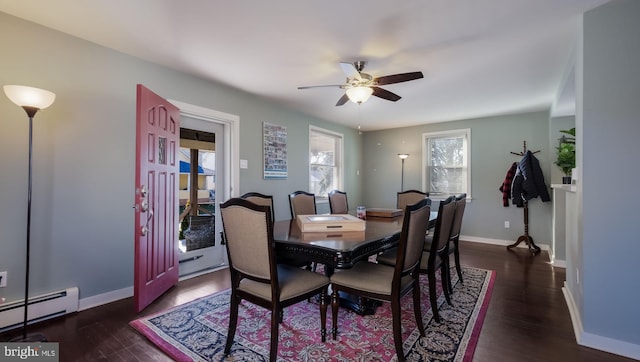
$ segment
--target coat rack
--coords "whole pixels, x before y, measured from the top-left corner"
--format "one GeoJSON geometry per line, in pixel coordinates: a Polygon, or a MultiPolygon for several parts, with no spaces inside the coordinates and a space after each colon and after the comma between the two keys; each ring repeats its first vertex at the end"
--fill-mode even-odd
{"type": "MultiPolygon", "coordinates": [[[[534,242],[533,238],[529,235],[528,226],[528,202],[523,196],[524,218],[524,234],[518,237],[515,243],[514,243],[506,247],[510,249],[519,245],[520,243],[525,242],[531,253],[535,255],[535,254],[539,253],[541,249],[534,242]]],[[[523,152],[509,152],[512,154],[519,156],[524,156],[527,152],[527,148],[526,141],[523,141],[523,152]]],[[[532,154],[539,153],[540,149],[536,151],[532,151],[532,154]]]]}

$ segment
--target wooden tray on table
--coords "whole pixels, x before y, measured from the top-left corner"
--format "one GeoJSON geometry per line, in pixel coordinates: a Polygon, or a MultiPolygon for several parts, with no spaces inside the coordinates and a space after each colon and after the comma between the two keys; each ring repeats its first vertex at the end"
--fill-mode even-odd
{"type": "Polygon", "coordinates": [[[365,230],[366,225],[365,221],[348,214],[329,214],[325,215],[297,215],[297,223],[302,233],[303,232],[321,232],[346,231],[361,231],[365,230]]]}
{"type": "Polygon", "coordinates": [[[367,208],[366,213],[367,217],[375,217],[390,218],[397,217],[403,215],[403,210],[401,209],[376,208],[367,208]]]}

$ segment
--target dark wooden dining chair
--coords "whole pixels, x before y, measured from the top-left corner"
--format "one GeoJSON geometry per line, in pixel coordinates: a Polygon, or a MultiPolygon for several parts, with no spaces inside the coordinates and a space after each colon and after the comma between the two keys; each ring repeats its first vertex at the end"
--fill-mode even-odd
{"type": "MultiPolygon", "coordinates": [[[[298,214],[299,215],[313,215],[317,214],[315,195],[304,191],[296,191],[288,195],[291,214],[291,219],[295,221],[298,214]]],[[[299,260],[291,260],[286,263],[300,266],[304,266],[308,269],[314,271],[317,269],[317,263],[313,263],[303,259],[299,260]]]]}
{"type": "Polygon", "coordinates": [[[225,355],[231,351],[237,325],[239,306],[243,299],[271,311],[270,361],[276,361],[278,342],[279,324],[282,320],[282,312],[285,307],[301,302],[319,294],[320,298],[320,330],[322,341],[326,341],[326,297],[329,280],[326,276],[293,266],[276,263],[275,247],[271,210],[268,206],[255,204],[240,198],[233,198],[220,205],[223,226],[227,242],[227,251],[231,280],[230,318],[225,350],[225,355]]]}
{"type": "Polygon", "coordinates": [[[358,262],[350,269],[337,270],[331,277],[332,299],[332,338],[337,339],[338,293],[343,292],[367,298],[391,303],[394,343],[398,361],[405,361],[402,345],[401,324],[402,325],[400,299],[408,293],[413,291],[413,303],[415,320],[421,336],[425,336],[424,328],[422,320],[420,296],[419,271],[424,242],[424,237],[427,229],[430,212],[430,199],[424,199],[416,204],[408,205],[405,209],[401,234],[396,254],[397,258],[393,266],[364,261],[358,262]]]}
{"type": "MultiPolygon", "coordinates": [[[[274,213],[273,199],[272,195],[266,195],[256,192],[248,192],[240,197],[244,199],[254,203],[258,205],[262,205],[269,206],[271,210],[272,221],[273,223],[275,218],[274,213]]],[[[299,258],[296,259],[288,258],[287,259],[278,257],[277,259],[278,263],[282,263],[292,265],[299,267],[305,267],[309,270],[315,270],[315,266],[309,261],[305,259],[299,258]]]]}
{"type": "Polygon", "coordinates": [[[241,198],[249,201],[254,203],[258,205],[262,205],[269,206],[271,210],[271,221],[273,222],[275,218],[275,212],[273,203],[273,199],[272,195],[266,195],[261,193],[255,192],[248,192],[241,196],[241,198]]]}
{"type": "MultiPolygon", "coordinates": [[[[441,283],[445,298],[448,304],[452,305],[450,297],[447,266],[445,259],[448,255],[448,248],[450,232],[454,216],[456,204],[454,195],[440,202],[439,208],[433,235],[423,236],[423,254],[421,260],[420,273],[426,274],[428,278],[430,303],[435,320],[440,323],[440,317],[437,309],[436,280],[436,272],[440,269],[441,277],[441,283]]],[[[377,262],[386,265],[395,265],[397,257],[397,248],[393,248],[377,256],[377,262]]]]}
{"type": "Polygon", "coordinates": [[[448,280],[449,276],[448,265],[448,250],[450,238],[450,232],[455,214],[456,204],[454,195],[440,202],[436,223],[433,234],[426,237],[420,269],[420,272],[427,274],[428,278],[430,301],[434,318],[438,322],[442,321],[438,312],[436,289],[436,271],[440,271],[442,290],[448,304],[453,305],[450,298],[449,287],[450,283],[448,280]]]}
{"type": "MultiPolygon", "coordinates": [[[[459,245],[459,240],[461,231],[461,227],[466,205],[466,193],[463,193],[456,196],[456,210],[450,234],[449,255],[453,254],[457,274],[461,283],[463,279],[460,262],[459,245]]],[[[451,277],[449,276],[448,280],[450,293],[452,292],[451,277]]],[[[449,262],[450,258],[447,257],[447,270],[450,274],[449,262]]]]}
{"type": "Polygon", "coordinates": [[[313,215],[317,214],[316,208],[315,195],[304,191],[295,191],[289,195],[289,200],[291,215],[291,217],[294,221],[298,215],[313,215]]]}
{"type": "Polygon", "coordinates": [[[337,190],[333,190],[328,193],[328,198],[330,209],[330,214],[348,214],[349,209],[348,207],[347,196],[346,192],[341,191],[337,190]]]}
{"type": "Polygon", "coordinates": [[[397,209],[404,210],[407,205],[414,204],[420,201],[429,197],[429,194],[418,190],[406,190],[408,191],[397,192],[397,209]]]}

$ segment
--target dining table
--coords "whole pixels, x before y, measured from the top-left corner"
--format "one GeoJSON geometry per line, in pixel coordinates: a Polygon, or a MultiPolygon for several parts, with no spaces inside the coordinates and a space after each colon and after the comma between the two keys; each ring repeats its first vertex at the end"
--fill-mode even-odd
{"type": "MultiPolygon", "coordinates": [[[[323,265],[325,274],[330,276],[337,269],[343,269],[350,268],[357,263],[368,259],[386,250],[397,246],[402,229],[403,215],[392,217],[368,217],[364,220],[365,224],[364,231],[350,231],[302,232],[296,220],[280,220],[275,222],[273,230],[276,253],[279,261],[284,262],[288,260],[302,260],[323,265]]],[[[375,309],[379,303],[369,300],[355,300],[341,297],[341,304],[363,315],[375,313],[375,309]]],[[[429,221],[429,229],[434,227],[438,212],[431,211],[429,221]]]]}

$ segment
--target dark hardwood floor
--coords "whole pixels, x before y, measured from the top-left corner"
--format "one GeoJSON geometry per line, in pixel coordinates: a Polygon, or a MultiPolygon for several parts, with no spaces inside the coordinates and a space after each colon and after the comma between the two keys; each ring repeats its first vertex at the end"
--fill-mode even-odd
{"type": "MultiPolygon", "coordinates": [[[[467,242],[460,242],[462,264],[496,271],[494,290],[473,361],[564,361],[603,361],[620,362],[634,360],[577,345],[575,339],[569,313],[561,289],[565,279],[565,269],[550,266],[546,251],[531,257],[527,249],[521,248],[510,251],[503,247],[467,242]]],[[[133,313],[133,302],[130,298],[36,325],[28,331],[44,333],[50,341],[58,341],[60,348],[60,361],[170,361],[166,356],[129,326],[128,322],[142,316],[156,313],[166,309],[229,287],[229,274],[226,269],[180,282],[141,314],[133,313]]],[[[0,341],[5,341],[20,333],[16,331],[0,335],[0,341]]]]}

